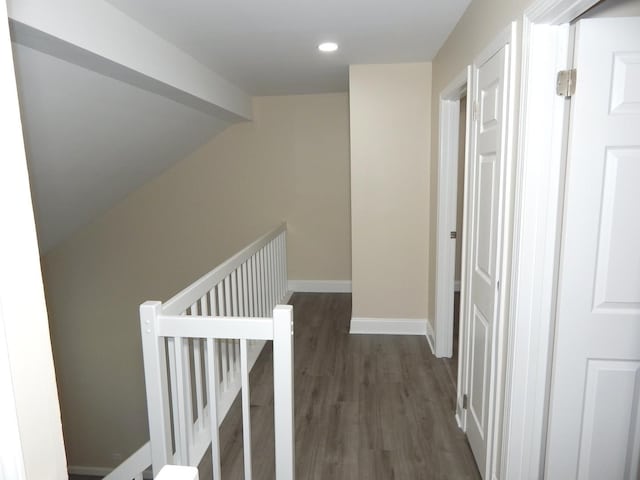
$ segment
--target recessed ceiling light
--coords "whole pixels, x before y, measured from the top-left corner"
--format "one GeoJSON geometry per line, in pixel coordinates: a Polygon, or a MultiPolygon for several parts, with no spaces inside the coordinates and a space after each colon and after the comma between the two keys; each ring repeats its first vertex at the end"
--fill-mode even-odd
{"type": "Polygon", "coordinates": [[[334,42],[325,42],[318,45],[318,49],[322,52],[334,52],[339,49],[338,48],[338,44],[334,42]]]}

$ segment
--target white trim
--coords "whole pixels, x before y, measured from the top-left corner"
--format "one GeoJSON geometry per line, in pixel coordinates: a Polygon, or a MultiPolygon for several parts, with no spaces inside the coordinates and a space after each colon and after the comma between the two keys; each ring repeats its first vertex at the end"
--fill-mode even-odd
{"type": "Polygon", "coordinates": [[[352,293],[352,284],[351,280],[288,280],[288,290],[292,292],[319,293],[352,293]]]}
{"type": "MultiPolygon", "coordinates": [[[[107,475],[112,472],[114,468],[105,467],[89,466],[85,466],[69,465],[67,469],[69,474],[77,475],[81,475],[103,477],[107,475]]],[[[151,469],[148,469],[143,472],[143,477],[146,479],[153,479],[153,477],[151,469]]]]}
{"type": "Polygon", "coordinates": [[[0,436],[0,473],[4,474],[9,478],[17,480],[25,480],[26,476],[17,414],[13,381],[11,377],[11,366],[8,351],[5,330],[5,324],[1,302],[0,305],[0,423],[3,427],[3,432],[0,436]]]}
{"type": "Polygon", "coordinates": [[[504,435],[499,478],[543,478],[551,359],[553,352],[554,295],[557,280],[556,269],[558,255],[564,176],[563,135],[567,111],[564,99],[555,95],[554,82],[556,71],[568,67],[569,52],[569,25],[558,25],[571,21],[595,4],[598,0],[537,0],[523,14],[523,34],[518,151],[514,216],[513,259],[511,274],[512,297],[506,368],[504,435]]]}
{"type": "Polygon", "coordinates": [[[284,295],[278,304],[283,305],[289,304],[289,302],[294,292],[290,290],[288,290],[284,295]]]}
{"type": "Polygon", "coordinates": [[[601,0],[538,0],[531,4],[524,13],[524,19],[529,22],[538,24],[557,25],[570,22],[579,16],[601,0]]]}
{"type": "Polygon", "coordinates": [[[425,334],[431,353],[435,356],[436,356],[435,351],[435,338],[434,331],[431,320],[427,319],[426,324],[426,336],[425,334]]]}
{"type": "MultiPolygon", "coordinates": [[[[460,98],[466,94],[470,85],[471,68],[466,66],[445,88],[440,95],[438,177],[437,187],[436,266],[435,329],[435,356],[440,357],[451,357],[453,349],[453,306],[456,242],[463,242],[462,232],[458,232],[458,239],[454,241],[450,237],[450,231],[456,231],[457,204],[459,149],[460,98]]],[[[466,125],[465,142],[469,139],[469,118],[466,125]]],[[[467,103],[467,111],[469,111],[471,102],[467,103]]],[[[465,187],[467,182],[465,173],[465,187]]]]}
{"type": "Polygon", "coordinates": [[[351,319],[350,334],[373,334],[396,335],[426,335],[428,322],[427,319],[411,319],[389,318],[372,318],[354,317],[351,319]]]}

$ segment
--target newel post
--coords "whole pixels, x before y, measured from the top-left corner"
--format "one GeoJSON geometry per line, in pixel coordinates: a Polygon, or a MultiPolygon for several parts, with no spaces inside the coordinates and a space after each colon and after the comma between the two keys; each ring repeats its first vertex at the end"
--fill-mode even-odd
{"type": "Polygon", "coordinates": [[[164,338],[157,335],[157,324],[158,318],[161,313],[162,303],[155,301],[148,301],[140,306],[141,331],[149,428],[153,471],[156,476],[165,465],[170,464],[171,450],[171,439],[168,391],[168,382],[166,368],[166,352],[164,338]]]}
{"type": "Polygon", "coordinates": [[[277,305],[273,312],[274,325],[273,356],[274,388],[275,455],[276,471],[276,480],[295,480],[294,394],[293,361],[294,352],[293,335],[293,307],[289,305],[277,305]]]}

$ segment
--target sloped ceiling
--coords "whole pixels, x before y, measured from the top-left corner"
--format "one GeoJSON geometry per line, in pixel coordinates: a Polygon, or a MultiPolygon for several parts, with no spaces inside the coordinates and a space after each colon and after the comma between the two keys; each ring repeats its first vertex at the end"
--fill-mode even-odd
{"type": "Polygon", "coordinates": [[[26,148],[41,252],[45,252],[67,237],[72,232],[106,210],[141,185],[161,172],[227,127],[228,123],[173,101],[26,47],[14,44],[14,56],[18,81],[26,148]]]}
{"type": "MultiPolygon", "coordinates": [[[[230,125],[229,121],[179,103],[166,97],[14,42],[14,54],[41,252],[45,253],[137,188],[194,150],[230,125]]],[[[253,95],[317,93],[348,90],[348,64],[431,61],[471,0],[403,0],[376,2],[365,0],[328,0],[324,3],[299,0],[216,2],[201,0],[109,0],[108,4],[170,43],[241,90],[253,95]],[[340,51],[330,55],[321,55],[316,49],[318,42],[332,40],[340,43],[340,51]]]]}

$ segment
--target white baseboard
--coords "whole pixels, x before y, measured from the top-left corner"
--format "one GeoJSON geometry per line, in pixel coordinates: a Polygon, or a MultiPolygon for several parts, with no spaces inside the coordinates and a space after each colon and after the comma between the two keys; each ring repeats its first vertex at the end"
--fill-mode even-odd
{"type": "Polygon", "coordinates": [[[464,431],[462,424],[461,418],[460,417],[458,413],[456,413],[455,416],[456,423],[459,429],[463,431],[464,431]]]}
{"type": "Polygon", "coordinates": [[[288,290],[294,292],[319,293],[352,293],[352,282],[349,280],[288,280],[288,290]]]}
{"type": "Polygon", "coordinates": [[[282,298],[279,303],[281,305],[287,305],[289,302],[294,292],[289,289],[282,298]]]}
{"type": "Polygon", "coordinates": [[[426,323],[426,333],[425,335],[431,352],[435,357],[435,336],[434,332],[433,327],[430,321],[427,318],[426,323]]]}
{"type": "Polygon", "coordinates": [[[410,319],[388,318],[363,318],[351,317],[350,334],[374,334],[397,335],[426,335],[427,319],[410,319]]]}
{"type": "Polygon", "coordinates": [[[454,292],[460,292],[461,290],[461,281],[459,280],[455,280],[454,283],[454,292]]]}
{"type": "MultiPolygon", "coordinates": [[[[81,466],[69,465],[67,468],[69,474],[78,475],[94,476],[99,477],[103,477],[109,474],[114,468],[103,467],[81,466]]],[[[153,479],[152,471],[149,469],[143,472],[144,479],[153,479]]]]}

